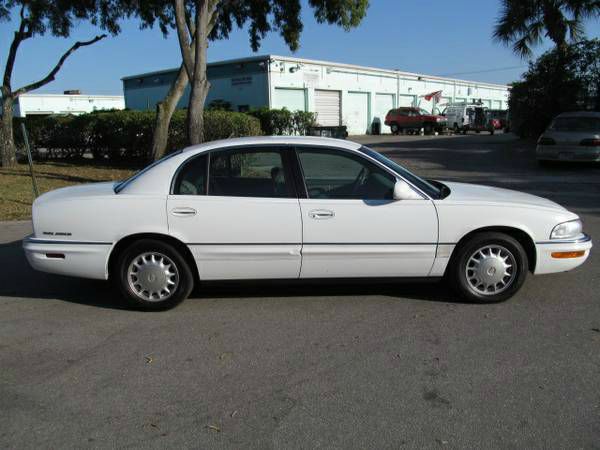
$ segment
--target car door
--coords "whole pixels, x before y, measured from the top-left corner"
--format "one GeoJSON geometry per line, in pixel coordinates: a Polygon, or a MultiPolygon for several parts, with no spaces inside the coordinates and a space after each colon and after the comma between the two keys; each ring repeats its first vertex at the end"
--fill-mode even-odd
{"type": "Polygon", "coordinates": [[[301,221],[299,204],[294,188],[286,151],[280,147],[267,146],[263,147],[242,147],[221,149],[193,157],[183,164],[174,179],[171,193],[167,201],[168,220],[170,233],[188,245],[196,261],[201,280],[298,278],[301,264],[301,221]]]}
{"type": "Polygon", "coordinates": [[[438,224],[436,211],[432,201],[424,197],[418,200],[392,200],[396,176],[362,154],[340,149],[297,147],[296,152],[302,179],[306,188],[305,198],[300,198],[303,227],[303,237],[301,278],[344,277],[420,277],[429,275],[435,256],[438,237],[438,224]]]}

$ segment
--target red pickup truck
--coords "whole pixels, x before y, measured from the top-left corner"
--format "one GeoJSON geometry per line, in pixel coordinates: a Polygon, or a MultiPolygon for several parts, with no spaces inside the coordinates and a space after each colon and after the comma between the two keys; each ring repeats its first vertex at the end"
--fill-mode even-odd
{"type": "Polygon", "coordinates": [[[424,129],[425,134],[430,134],[434,131],[441,131],[446,125],[446,120],[444,116],[436,115],[430,113],[422,109],[415,107],[400,107],[389,111],[386,116],[384,124],[391,128],[392,134],[397,134],[406,130],[417,130],[424,129]]]}

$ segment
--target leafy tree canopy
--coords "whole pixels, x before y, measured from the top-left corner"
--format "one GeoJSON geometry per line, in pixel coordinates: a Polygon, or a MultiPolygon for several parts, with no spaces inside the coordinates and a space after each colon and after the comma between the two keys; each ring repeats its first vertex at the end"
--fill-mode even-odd
{"type": "MultiPolygon", "coordinates": [[[[301,19],[301,0],[211,0],[215,10],[209,40],[227,39],[234,28],[248,27],[250,44],[253,51],[257,51],[263,38],[270,32],[278,32],[293,52],[298,49],[303,25],[301,19]]],[[[318,22],[341,26],[346,30],[356,27],[365,16],[369,5],[369,0],[309,0],[309,5],[314,11],[314,16],[318,22]]],[[[172,1],[154,0],[126,0],[121,4],[130,14],[140,17],[143,27],[158,26],[165,35],[175,26],[175,13],[172,1]]],[[[197,5],[209,0],[189,0],[185,3],[188,10],[188,17],[194,18],[197,5]]]]}
{"type": "Polygon", "coordinates": [[[509,101],[512,127],[520,136],[538,137],[544,130],[555,116],[563,112],[581,110],[600,110],[600,39],[582,41],[567,46],[562,50],[555,49],[546,53],[530,65],[522,80],[513,84],[509,101]]]}
{"type": "Polygon", "coordinates": [[[530,57],[532,47],[541,43],[544,37],[551,39],[557,47],[562,48],[569,40],[575,42],[583,38],[584,34],[583,24],[586,19],[599,17],[600,13],[600,0],[501,0],[502,10],[494,30],[494,38],[506,45],[512,45],[515,53],[523,57],[530,57]]]}

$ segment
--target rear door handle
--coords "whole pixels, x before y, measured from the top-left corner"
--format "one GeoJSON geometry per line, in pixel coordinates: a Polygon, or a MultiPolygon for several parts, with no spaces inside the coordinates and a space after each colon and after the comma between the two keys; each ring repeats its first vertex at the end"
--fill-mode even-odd
{"type": "Polygon", "coordinates": [[[320,210],[311,210],[308,214],[310,218],[317,220],[331,219],[331,218],[335,217],[335,215],[334,211],[328,210],[318,209],[320,210]]]}
{"type": "Polygon", "coordinates": [[[171,214],[175,216],[184,217],[189,217],[193,216],[197,214],[197,212],[194,208],[186,207],[179,207],[171,210],[171,214]]]}

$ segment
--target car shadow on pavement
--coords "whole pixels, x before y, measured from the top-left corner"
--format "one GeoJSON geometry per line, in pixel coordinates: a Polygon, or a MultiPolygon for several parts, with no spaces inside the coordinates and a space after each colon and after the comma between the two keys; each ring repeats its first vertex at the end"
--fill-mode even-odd
{"type": "MultiPolygon", "coordinates": [[[[287,298],[296,297],[383,296],[400,300],[419,300],[431,302],[463,303],[451,293],[446,285],[440,282],[436,283],[418,282],[360,281],[356,280],[336,281],[330,280],[314,281],[305,282],[242,282],[208,283],[193,292],[190,299],[247,298],[270,297],[287,298]]],[[[0,285],[0,298],[9,297],[42,300],[59,300],[79,304],[111,309],[127,309],[120,299],[118,294],[107,281],[91,280],[43,273],[34,270],[29,266],[22,249],[21,240],[5,244],[0,244],[0,263],[5,277],[0,285]]]]}

